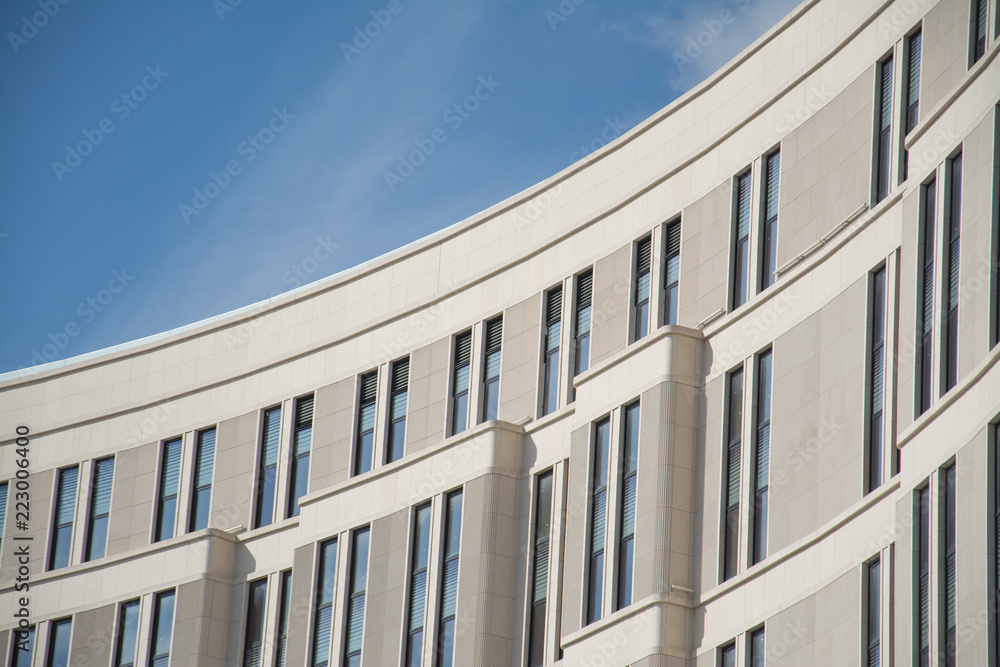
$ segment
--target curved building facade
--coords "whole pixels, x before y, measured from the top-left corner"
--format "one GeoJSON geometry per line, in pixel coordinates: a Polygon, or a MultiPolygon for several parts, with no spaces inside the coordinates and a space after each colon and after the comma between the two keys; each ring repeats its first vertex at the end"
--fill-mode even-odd
{"type": "Polygon", "coordinates": [[[99,353],[0,376],[2,537],[0,544],[0,654],[7,665],[528,666],[997,665],[1000,585],[1000,347],[1000,234],[1000,74],[997,0],[809,0],[706,81],[625,135],[542,183],[463,222],[373,261],[255,306],[99,353]]]}

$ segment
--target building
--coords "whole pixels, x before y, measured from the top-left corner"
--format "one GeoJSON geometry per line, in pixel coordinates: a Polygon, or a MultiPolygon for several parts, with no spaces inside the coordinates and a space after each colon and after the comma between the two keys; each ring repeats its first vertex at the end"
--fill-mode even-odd
{"type": "Polygon", "coordinates": [[[997,665],[1000,588],[1000,346],[1000,233],[1000,76],[998,0],[809,0],[701,85],[616,141],[523,193],[415,244],[265,303],[109,350],[0,377],[0,495],[5,518],[0,547],[0,653],[9,665],[248,665],[717,666],[772,665],[997,665]],[[16,650],[15,631],[23,617],[31,652],[16,650]]]}

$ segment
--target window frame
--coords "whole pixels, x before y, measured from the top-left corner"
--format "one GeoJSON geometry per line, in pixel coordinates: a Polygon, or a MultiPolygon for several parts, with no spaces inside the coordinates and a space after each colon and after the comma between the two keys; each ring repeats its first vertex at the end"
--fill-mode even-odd
{"type": "Polygon", "coordinates": [[[750,297],[750,240],[752,223],[753,169],[752,164],[733,177],[731,225],[730,234],[729,288],[727,300],[730,312],[734,312],[747,303],[750,297]],[[745,225],[741,223],[745,216],[745,225]]]}
{"type": "Polygon", "coordinates": [[[111,506],[113,496],[115,455],[93,460],[91,475],[91,490],[87,515],[87,523],[84,542],[84,562],[88,562],[102,558],[106,555],[111,506]],[[110,462],[111,468],[111,477],[108,481],[109,486],[106,511],[97,513],[98,492],[98,485],[101,466],[110,462]],[[105,522],[103,530],[104,542],[99,556],[94,554],[96,522],[103,519],[105,522]]]}
{"type": "Polygon", "coordinates": [[[375,465],[376,435],[379,388],[379,372],[377,368],[361,374],[357,376],[357,406],[354,429],[354,443],[352,461],[352,476],[362,475],[373,470],[375,465]],[[370,426],[365,428],[365,421],[370,413],[370,426]],[[369,438],[369,444],[366,449],[366,438],[369,438]]]}
{"type": "Polygon", "coordinates": [[[214,483],[214,465],[217,452],[218,432],[217,426],[212,426],[196,431],[194,441],[194,454],[188,520],[188,532],[194,532],[208,527],[211,522],[211,510],[212,490],[214,483]],[[210,432],[212,436],[211,443],[212,450],[210,466],[211,470],[207,484],[201,483],[203,458],[202,453],[203,448],[207,446],[207,436],[210,432]],[[198,514],[203,501],[206,505],[205,526],[198,526],[198,514]],[[203,491],[206,496],[203,500],[203,491]]]}
{"type": "Polygon", "coordinates": [[[52,512],[52,519],[46,564],[46,571],[52,571],[70,566],[73,562],[74,538],[79,489],[80,463],[58,469],[55,478],[55,500],[52,512]],[[63,504],[62,500],[65,490],[72,496],[71,516],[67,521],[60,521],[60,509],[63,504]],[[70,471],[74,472],[76,476],[73,482],[73,490],[69,491],[63,488],[63,478],[70,471]],[[65,541],[67,547],[65,563],[58,564],[59,546],[65,541]]]}
{"type": "Polygon", "coordinates": [[[451,373],[449,393],[449,404],[448,415],[449,423],[448,436],[460,434],[469,428],[469,423],[471,388],[471,374],[473,358],[472,351],[472,330],[468,329],[453,336],[451,360],[451,373]],[[464,363],[459,363],[459,354],[462,346],[467,340],[468,358],[464,363]],[[460,391],[460,373],[466,368],[465,389],[460,391]],[[459,409],[460,404],[465,406],[459,409]]]}
{"type": "Polygon", "coordinates": [[[546,291],[543,299],[544,307],[543,313],[544,317],[542,341],[542,364],[540,416],[545,416],[559,409],[560,387],[560,373],[563,299],[563,289],[561,284],[546,291]]]}
{"type": "Polygon", "coordinates": [[[278,489],[278,464],[280,457],[281,426],[284,415],[283,405],[279,404],[262,410],[260,431],[257,446],[257,458],[253,520],[253,529],[261,528],[275,523],[277,519],[278,489]],[[275,428],[275,435],[276,439],[274,461],[269,463],[266,458],[266,450],[270,423],[276,413],[278,422],[275,428]],[[264,511],[266,506],[268,481],[267,474],[269,470],[273,471],[272,486],[270,490],[270,515],[264,523],[264,511]]]}
{"type": "Polygon", "coordinates": [[[385,464],[392,463],[403,458],[405,454],[405,438],[409,399],[409,375],[410,357],[406,356],[391,362],[389,369],[389,392],[387,411],[387,426],[385,454],[385,464]],[[396,415],[397,397],[401,395],[405,395],[403,399],[402,415],[396,415]],[[396,426],[402,423],[402,434],[397,444],[396,426]],[[401,389],[396,382],[401,380],[405,371],[405,380],[401,389]],[[405,365],[405,369],[401,370],[405,365]]]}

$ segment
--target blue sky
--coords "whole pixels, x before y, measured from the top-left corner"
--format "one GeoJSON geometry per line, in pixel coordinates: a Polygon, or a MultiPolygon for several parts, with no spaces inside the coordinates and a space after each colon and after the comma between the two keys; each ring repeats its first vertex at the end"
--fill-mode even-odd
{"type": "Polygon", "coordinates": [[[550,176],[662,108],[730,59],[795,7],[795,0],[638,1],[626,3],[568,0],[531,3],[407,0],[284,3],[229,0],[160,3],[12,0],[0,6],[0,91],[0,373],[66,358],[165,331],[247,305],[344,270],[460,221],[550,176]]]}

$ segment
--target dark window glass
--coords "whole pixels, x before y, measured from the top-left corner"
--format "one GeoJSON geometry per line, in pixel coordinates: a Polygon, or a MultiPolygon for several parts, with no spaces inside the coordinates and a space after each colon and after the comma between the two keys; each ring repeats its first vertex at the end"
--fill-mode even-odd
{"type": "Polygon", "coordinates": [[[172,638],[175,596],[173,591],[157,594],[155,599],[152,632],[150,643],[150,667],[165,667],[169,666],[172,638]]]}
{"type": "Polygon", "coordinates": [[[942,346],[942,377],[943,383],[942,394],[954,387],[957,382],[958,350],[958,328],[960,248],[962,182],[962,155],[960,154],[949,162],[949,179],[950,183],[947,234],[945,240],[947,244],[946,269],[944,276],[945,285],[943,289],[945,320],[944,340],[942,346]]]}
{"type": "Polygon", "coordinates": [[[750,208],[752,189],[751,171],[737,177],[736,213],[734,222],[733,245],[732,284],[732,292],[730,302],[731,310],[735,310],[747,301],[747,283],[749,242],[750,208]]]}
{"type": "Polygon", "coordinates": [[[930,584],[929,577],[930,555],[930,487],[925,487],[918,492],[917,503],[917,525],[914,531],[917,542],[915,575],[917,591],[914,599],[917,621],[915,630],[917,635],[915,645],[919,667],[930,667],[930,633],[929,629],[930,609],[930,584]]]}
{"type": "Polygon", "coordinates": [[[743,421],[742,413],[743,401],[743,369],[730,373],[729,380],[727,436],[726,475],[724,482],[723,582],[735,575],[738,570],[740,478],[742,433],[743,421]]]}
{"type": "Polygon", "coordinates": [[[637,486],[637,467],[639,451],[639,424],[640,406],[638,402],[624,408],[624,431],[621,456],[620,507],[619,523],[620,531],[620,544],[618,564],[617,597],[616,610],[630,605],[632,601],[634,546],[637,486]]]}
{"type": "Polygon", "coordinates": [[[867,482],[868,492],[882,485],[883,437],[884,369],[885,313],[886,277],[885,268],[881,268],[872,276],[871,316],[870,314],[871,330],[870,357],[871,361],[869,405],[870,419],[868,426],[868,478],[867,482]]]}
{"type": "Polygon", "coordinates": [[[719,661],[720,667],[736,667],[736,647],[735,642],[729,645],[720,649],[720,659],[719,661]]]}
{"type": "Polygon", "coordinates": [[[395,362],[392,366],[391,378],[388,440],[386,454],[386,464],[401,459],[404,453],[405,435],[408,395],[409,365],[409,358],[395,362]]]}
{"type": "Polygon", "coordinates": [[[299,499],[307,493],[308,489],[309,471],[311,456],[311,444],[313,424],[314,402],[314,396],[308,396],[296,400],[292,439],[292,458],[290,467],[288,504],[286,510],[288,516],[296,516],[300,513],[299,499]]]}
{"type": "Polygon", "coordinates": [[[182,443],[181,439],[177,439],[163,443],[161,468],[159,501],[157,513],[156,534],[154,541],[158,542],[173,537],[176,520],[177,503],[179,490],[181,453],[182,443]]]}
{"type": "Polygon", "coordinates": [[[442,572],[440,608],[440,621],[438,631],[438,644],[437,667],[452,667],[454,658],[454,640],[457,606],[458,578],[462,512],[462,491],[457,491],[447,495],[442,572]]]}
{"type": "Polygon", "coordinates": [[[72,535],[75,513],[79,467],[75,467],[59,470],[59,478],[57,492],[57,500],[54,523],[49,564],[49,569],[53,570],[68,566],[71,558],[72,544],[72,535]]]}
{"type": "MultiPolygon", "coordinates": [[[[919,120],[919,103],[922,37],[921,31],[918,30],[907,39],[906,48],[906,80],[903,92],[905,99],[903,110],[905,131],[904,136],[910,133],[916,126],[919,120]]],[[[903,179],[908,179],[908,152],[904,148],[903,163],[903,179]]]]}
{"type": "Polygon", "coordinates": [[[361,654],[364,636],[365,607],[370,533],[369,528],[354,532],[349,587],[349,593],[344,654],[344,665],[349,666],[360,666],[361,654]]]}
{"type": "Polygon", "coordinates": [[[330,656],[334,593],[336,584],[337,540],[333,539],[321,545],[318,584],[315,601],[315,613],[312,663],[313,667],[324,667],[328,665],[330,656]]]}
{"type": "Polygon", "coordinates": [[[46,661],[46,667],[69,667],[70,640],[72,627],[72,620],[71,618],[50,622],[50,631],[46,661]]]}
{"type": "Polygon", "coordinates": [[[752,528],[753,532],[751,560],[753,565],[766,558],[767,550],[769,466],[771,398],[772,354],[770,350],[758,356],[757,398],[756,413],[756,440],[754,449],[753,482],[752,528]]]}
{"type": "Polygon", "coordinates": [[[122,604],[119,610],[115,663],[116,667],[134,667],[137,655],[137,642],[140,614],[140,600],[134,600],[122,604]]]}
{"type": "Polygon", "coordinates": [[[467,428],[468,412],[468,399],[470,380],[471,348],[471,332],[466,332],[456,337],[455,344],[452,407],[452,435],[463,432],[467,428]]]}
{"type": "Polygon", "coordinates": [[[360,387],[355,464],[354,475],[366,473],[372,469],[374,446],[374,435],[376,412],[376,405],[378,390],[378,381],[377,372],[374,371],[361,376],[360,387]]]}
{"type": "Polygon", "coordinates": [[[0,553],[2,553],[3,538],[5,525],[5,519],[8,495],[8,482],[0,483],[0,553]]]}
{"type": "Polygon", "coordinates": [[[32,626],[26,630],[11,630],[11,659],[12,667],[32,667],[35,633],[35,627],[32,626]]]}
{"type": "Polygon", "coordinates": [[[748,667],[765,667],[765,633],[764,628],[760,628],[752,633],[750,639],[750,651],[748,667]]]}
{"type": "Polygon", "coordinates": [[[485,324],[485,358],[483,362],[483,394],[481,422],[498,419],[500,377],[501,369],[502,340],[503,321],[502,317],[497,317],[485,324]]]}
{"type": "Polygon", "coordinates": [[[681,221],[677,220],[667,225],[665,233],[664,292],[663,321],[665,325],[676,325],[678,321],[679,291],[680,259],[681,231],[681,221]]]}
{"type": "MultiPolygon", "coordinates": [[[[576,302],[574,325],[574,367],[573,376],[575,377],[589,368],[591,322],[592,272],[588,272],[577,277],[576,302]]],[[[571,393],[575,401],[575,387],[571,393]]]]}
{"type": "Polygon", "coordinates": [[[262,431],[260,461],[258,478],[255,529],[267,525],[274,521],[274,510],[276,490],[277,465],[280,436],[281,406],[265,411],[262,431]]]}
{"type": "Polygon", "coordinates": [[[879,64],[880,82],[877,126],[876,189],[875,203],[881,202],[888,194],[890,185],[889,172],[891,141],[893,61],[891,57],[879,64]]]}
{"type": "Polygon", "coordinates": [[[425,504],[415,510],[411,554],[411,574],[408,612],[407,617],[408,629],[405,667],[421,667],[426,612],[428,563],[432,509],[430,504],[425,504]]]}
{"type": "Polygon", "coordinates": [[[243,667],[259,667],[261,663],[263,643],[264,621],[266,606],[267,579],[263,579],[249,583],[249,587],[243,667]]]}
{"type": "Polygon", "coordinates": [[[934,292],[935,222],[936,182],[932,181],[924,187],[923,208],[923,223],[920,254],[921,285],[918,290],[917,317],[917,414],[921,414],[929,408],[932,400],[933,340],[934,319],[933,314],[934,292]]]}
{"type": "Polygon", "coordinates": [[[880,624],[881,620],[880,589],[881,574],[879,561],[874,561],[867,566],[867,598],[866,602],[867,610],[867,626],[866,649],[868,658],[867,665],[871,667],[880,667],[880,624]]]}
{"type": "Polygon", "coordinates": [[[289,616],[289,606],[291,587],[291,581],[292,573],[290,570],[282,573],[280,585],[281,587],[280,594],[278,628],[278,633],[275,662],[275,667],[285,667],[287,648],[289,616]]]}
{"type": "Polygon", "coordinates": [[[561,287],[548,292],[546,299],[546,315],[544,349],[542,415],[548,414],[558,407],[559,370],[561,328],[562,294],[561,287]]]}
{"type": "Polygon", "coordinates": [[[973,7],[972,62],[974,64],[984,55],[986,46],[987,14],[988,0],[973,0],[973,7]]]}
{"type": "Polygon", "coordinates": [[[544,650],[548,584],[549,580],[550,540],[553,477],[550,471],[539,476],[536,485],[536,498],[533,565],[531,579],[532,583],[529,628],[529,667],[541,667],[545,661],[544,650]]]}
{"type": "Polygon", "coordinates": [[[956,603],[957,597],[957,574],[956,541],[957,534],[956,489],[957,478],[955,465],[951,465],[942,471],[942,505],[941,528],[942,532],[941,593],[943,608],[941,663],[944,667],[954,667],[957,663],[956,603]]]}
{"type": "Polygon", "coordinates": [[[595,433],[594,458],[592,462],[591,491],[591,518],[588,587],[587,622],[591,623],[602,618],[605,540],[607,517],[607,491],[609,459],[610,429],[610,420],[606,419],[596,424],[595,433]]]}
{"type": "Polygon", "coordinates": [[[776,270],[777,226],[779,199],[780,167],[780,153],[777,149],[765,158],[764,190],[763,194],[764,202],[764,218],[761,231],[761,250],[760,289],[762,291],[774,283],[776,270]]]}
{"type": "Polygon", "coordinates": [[[1000,425],[993,425],[993,432],[994,445],[993,450],[994,469],[993,473],[994,479],[994,558],[994,616],[996,647],[997,655],[1000,655],[1000,425]]]}
{"type": "Polygon", "coordinates": [[[86,555],[85,559],[89,561],[101,558],[105,555],[108,525],[110,512],[114,465],[114,457],[95,461],[92,480],[92,488],[90,504],[90,519],[87,534],[86,555]]]}
{"type": "Polygon", "coordinates": [[[192,505],[189,520],[189,531],[201,530],[208,526],[212,484],[214,472],[214,462],[216,438],[216,429],[212,428],[199,432],[197,438],[197,446],[192,497],[192,505]]]}
{"type": "Polygon", "coordinates": [[[636,259],[636,273],[634,291],[633,328],[633,340],[638,341],[648,333],[649,303],[651,280],[651,239],[647,237],[638,243],[636,259]]]}

